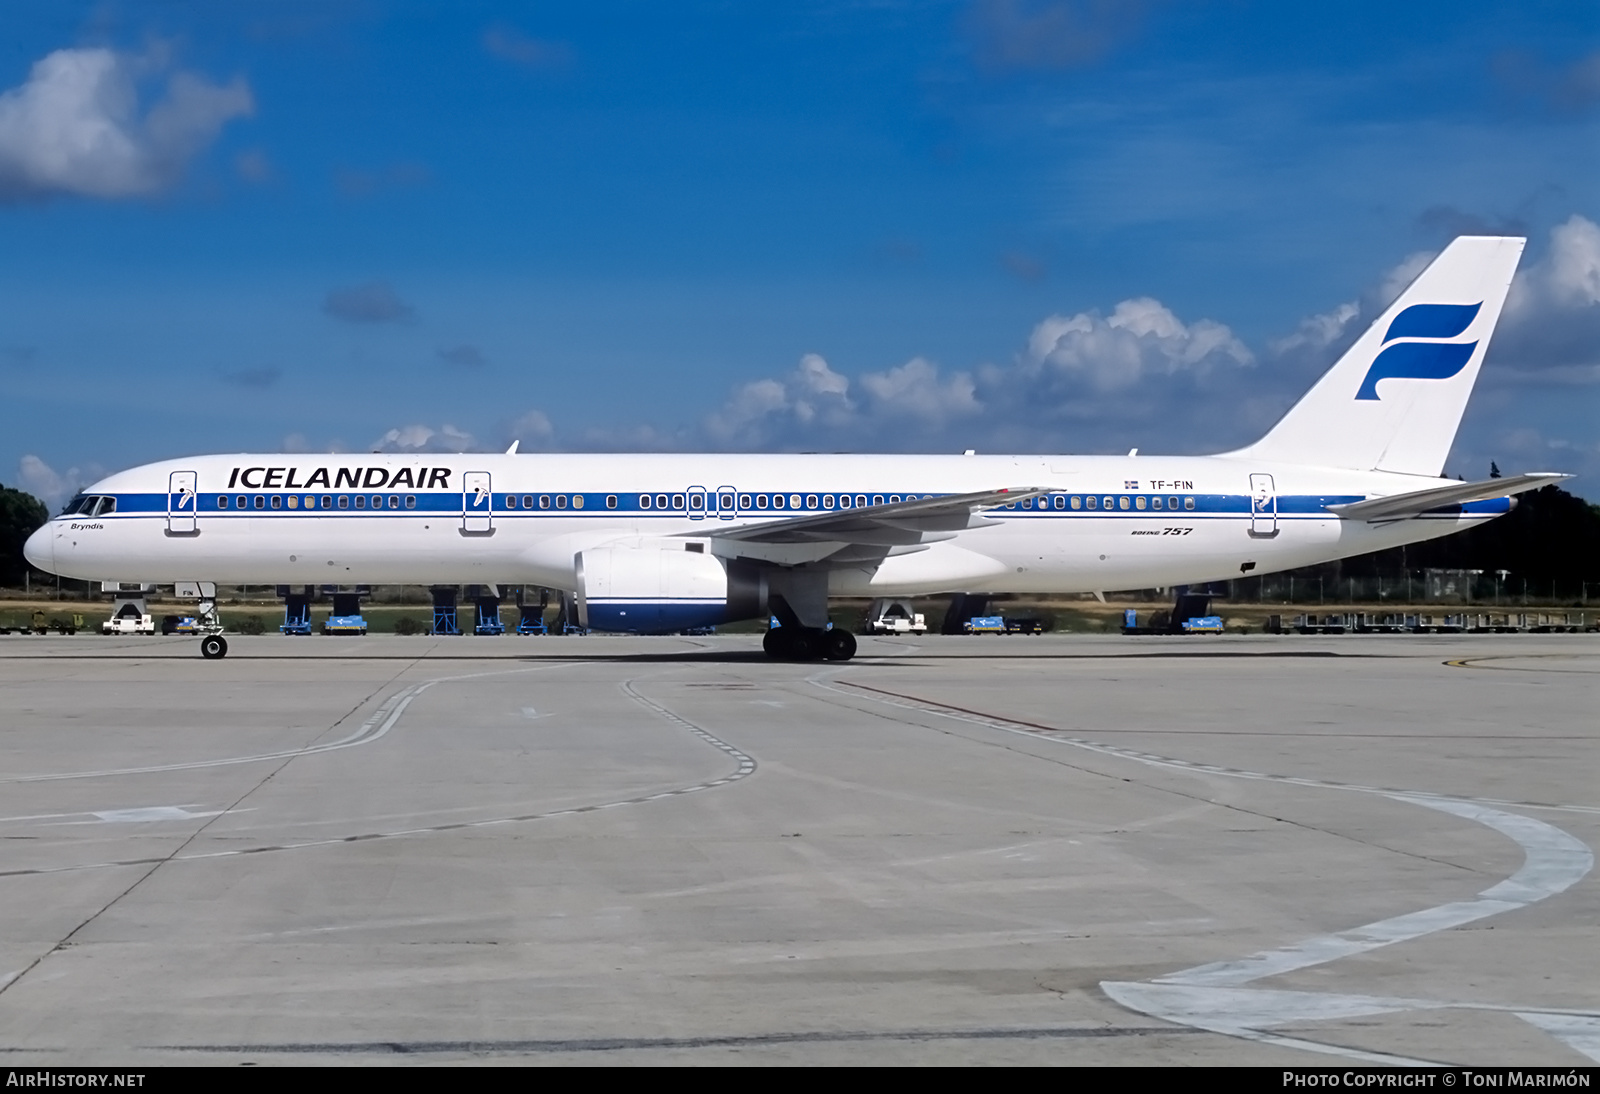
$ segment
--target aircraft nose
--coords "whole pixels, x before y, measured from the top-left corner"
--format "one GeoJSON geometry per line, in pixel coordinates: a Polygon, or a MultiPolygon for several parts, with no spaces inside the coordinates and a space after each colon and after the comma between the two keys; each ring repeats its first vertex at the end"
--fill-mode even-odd
{"type": "Polygon", "coordinates": [[[29,564],[41,571],[54,573],[54,538],[50,523],[46,523],[34,532],[24,544],[24,555],[29,564]]]}

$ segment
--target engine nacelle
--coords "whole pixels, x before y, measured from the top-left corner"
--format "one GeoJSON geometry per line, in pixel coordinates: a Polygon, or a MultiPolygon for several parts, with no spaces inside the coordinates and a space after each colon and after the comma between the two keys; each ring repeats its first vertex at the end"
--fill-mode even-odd
{"type": "Polygon", "coordinates": [[[576,558],[578,609],[581,625],[596,630],[650,634],[668,633],[760,616],[767,610],[766,578],[757,566],[737,560],[724,560],[706,551],[704,543],[661,539],[641,546],[613,546],[582,551],[576,558]]]}

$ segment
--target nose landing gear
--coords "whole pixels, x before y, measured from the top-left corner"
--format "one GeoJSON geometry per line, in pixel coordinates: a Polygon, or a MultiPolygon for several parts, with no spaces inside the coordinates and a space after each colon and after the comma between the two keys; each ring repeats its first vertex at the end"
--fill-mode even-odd
{"type": "Polygon", "coordinates": [[[202,657],[206,659],[220,659],[226,656],[228,647],[226,640],[221,635],[207,635],[201,640],[200,647],[202,657]]]}

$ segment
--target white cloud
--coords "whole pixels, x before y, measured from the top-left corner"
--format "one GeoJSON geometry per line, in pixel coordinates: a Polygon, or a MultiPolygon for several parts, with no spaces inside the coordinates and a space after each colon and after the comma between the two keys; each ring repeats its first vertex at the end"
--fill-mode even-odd
{"type": "Polygon", "coordinates": [[[1400,296],[1403,292],[1439,254],[1434,251],[1423,251],[1414,253],[1392,268],[1385,276],[1375,295],[1380,307],[1386,307],[1400,296]]]}
{"type": "Polygon", "coordinates": [[[508,441],[517,440],[524,448],[535,449],[548,449],[554,446],[555,430],[553,424],[545,413],[536,409],[531,409],[512,422],[508,431],[508,441]]]}
{"type": "Polygon", "coordinates": [[[1546,289],[1556,302],[1569,307],[1584,308],[1600,303],[1600,225],[1581,216],[1575,215],[1551,231],[1551,254],[1540,272],[1546,289]]]}
{"type": "Polygon", "coordinates": [[[472,435],[449,424],[443,424],[437,429],[423,424],[412,424],[390,429],[369,446],[372,450],[386,452],[462,452],[475,447],[476,443],[472,435]]]}
{"type": "Polygon", "coordinates": [[[226,85],[213,84],[191,73],[178,71],[169,78],[164,98],[142,111],[138,76],[165,66],[160,57],[138,58],[103,48],[59,49],[35,63],[25,84],[0,94],[0,200],[25,200],[67,194],[99,198],[122,198],[153,194],[175,183],[190,159],[232,118],[252,114],[255,102],[246,81],[238,77],[226,85]]]}
{"type": "Polygon", "coordinates": [[[1522,267],[1513,281],[1502,322],[1490,350],[1488,375],[1564,384],[1600,382],[1600,224],[1576,214],[1551,230],[1548,250],[1542,259],[1522,267]]]}
{"type": "Polygon", "coordinates": [[[784,377],[762,379],[740,386],[720,409],[707,417],[703,426],[710,439],[719,444],[763,445],[800,432],[845,426],[855,419],[856,405],[849,395],[850,379],[832,370],[820,355],[806,353],[794,371],[784,377]]]}
{"type": "Polygon", "coordinates": [[[72,467],[59,473],[34,454],[26,454],[19,461],[19,481],[21,489],[43,500],[52,512],[56,512],[85,485],[102,477],[98,468],[83,469],[72,467]]]}
{"type": "Polygon", "coordinates": [[[982,408],[976,396],[976,385],[972,376],[964,371],[942,380],[938,366],[918,356],[902,366],[878,373],[869,373],[861,376],[860,385],[871,398],[874,411],[884,419],[908,417],[921,424],[936,424],[979,412],[982,408]]]}
{"type": "Polygon", "coordinates": [[[1310,316],[1302,321],[1295,333],[1269,343],[1269,348],[1274,354],[1281,355],[1302,350],[1322,350],[1338,341],[1345,336],[1352,323],[1360,314],[1361,309],[1356,301],[1350,301],[1339,305],[1331,311],[1310,316]]]}
{"type": "Polygon", "coordinates": [[[1081,312],[1069,318],[1054,314],[1036,326],[1029,340],[1027,365],[1030,372],[1053,371],[1087,380],[1096,391],[1108,392],[1137,385],[1148,376],[1172,376],[1182,371],[1201,375],[1220,364],[1238,367],[1254,364],[1253,355],[1226,326],[1204,318],[1186,326],[1170,310],[1152,298],[1137,298],[1120,302],[1108,319],[1095,312],[1081,312]]]}

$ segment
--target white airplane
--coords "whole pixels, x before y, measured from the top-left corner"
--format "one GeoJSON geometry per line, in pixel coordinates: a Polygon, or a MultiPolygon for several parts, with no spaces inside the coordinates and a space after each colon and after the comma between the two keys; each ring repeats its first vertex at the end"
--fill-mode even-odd
{"type": "Polygon", "coordinates": [[[1308,565],[1445,535],[1510,511],[1516,494],[1569,476],[1539,472],[1464,484],[1440,476],[1525,242],[1522,238],[1460,237],[1444,250],[1264,438],[1245,448],[1215,456],[741,455],[559,455],[507,454],[413,455],[212,455],[160,462],[111,475],[88,488],[26,542],[26,557],[37,568],[70,577],[183,586],[200,597],[207,658],[227,653],[213,610],[216,584],[531,584],[576,591],[580,622],[593,629],[654,634],[774,614],[764,647],[773,657],[849,659],[856,639],[826,621],[829,596],[885,597],[947,592],[1072,593],[1199,583],[1308,565]]]}

